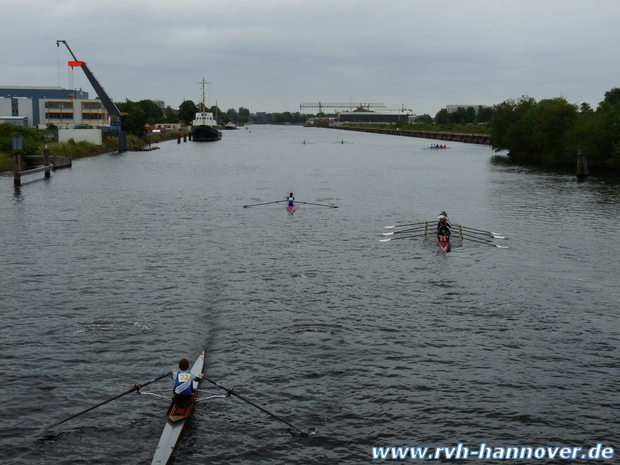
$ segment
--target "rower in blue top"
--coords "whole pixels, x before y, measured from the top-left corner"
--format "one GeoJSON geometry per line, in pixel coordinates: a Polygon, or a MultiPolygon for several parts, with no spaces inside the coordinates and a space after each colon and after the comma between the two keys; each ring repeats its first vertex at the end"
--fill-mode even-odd
{"type": "Polygon", "coordinates": [[[194,392],[192,382],[197,378],[203,379],[203,373],[196,375],[189,371],[189,361],[184,358],[179,361],[179,370],[172,370],[172,376],[175,382],[174,392],[176,400],[186,401],[191,400],[192,395],[194,392]]]}
{"type": "Polygon", "coordinates": [[[287,199],[289,208],[290,207],[294,206],[294,200],[295,200],[292,192],[291,192],[288,197],[287,199]]]}

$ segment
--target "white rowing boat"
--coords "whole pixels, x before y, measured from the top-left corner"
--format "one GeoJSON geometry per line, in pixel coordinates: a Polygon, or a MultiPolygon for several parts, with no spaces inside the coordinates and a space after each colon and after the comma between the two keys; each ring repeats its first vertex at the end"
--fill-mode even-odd
{"type": "MultiPolygon", "coordinates": [[[[168,463],[175,448],[184,426],[192,412],[198,391],[199,379],[193,382],[194,393],[190,401],[177,401],[174,397],[166,414],[167,420],[152,461],[152,465],[164,465],[168,463]]],[[[195,362],[190,371],[195,375],[202,373],[204,365],[205,352],[203,351],[195,362]]]]}

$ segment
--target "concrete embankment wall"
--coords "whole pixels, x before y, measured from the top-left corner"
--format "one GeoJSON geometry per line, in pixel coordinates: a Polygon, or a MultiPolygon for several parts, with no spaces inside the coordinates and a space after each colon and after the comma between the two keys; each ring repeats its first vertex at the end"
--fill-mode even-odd
{"type": "Polygon", "coordinates": [[[340,127],[334,126],[333,129],[345,130],[363,132],[383,134],[432,139],[448,141],[481,144],[490,145],[490,136],[488,135],[477,134],[439,133],[416,131],[408,131],[354,127],[340,127]]]}

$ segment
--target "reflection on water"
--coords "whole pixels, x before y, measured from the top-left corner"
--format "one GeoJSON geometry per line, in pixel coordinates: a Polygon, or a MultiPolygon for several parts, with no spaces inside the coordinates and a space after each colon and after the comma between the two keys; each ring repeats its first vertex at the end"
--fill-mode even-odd
{"type": "MultiPolygon", "coordinates": [[[[317,430],[311,438],[292,438],[284,425],[231,397],[201,403],[175,454],[175,461],[219,464],[270,463],[370,463],[372,446],[437,445],[572,445],[584,447],[618,444],[616,371],[620,342],[617,235],[620,210],[618,176],[592,176],[584,183],[576,183],[574,171],[516,163],[484,146],[454,143],[447,151],[427,151],[428,140],[313,128],[253,126],[250,130],[228,131],[217,144],[163,143],[160,150],[101,156],[76,161],[71,169],[55,172],[49,181],[35,180],[14,191],[11,178],[0,178],[0,235],[8,240],[0,251],[3,324],[0,349],[5,392],[0,445],[14,464],[149,463],[162,430],[167,402],[146,396],[129,396],[68,422],[50,436],[38,429],[168,371],[183,357],[193,358],[205,347],[207,375],[298,426],[317,430]],[[442,256],[432,238],[379,242],[386,225],[434,220],[445,209],[456,224],[502,233],[506,250],[466,240],[442,256]],[[293,216],[279,203],[243,209],[248,204],[282,200],[291,190],[299,201],[338,204],[338,210],[303,204],[293,216]]],[[[169,392],[170,382],[162,379],[154,388],[169,392]]]]}

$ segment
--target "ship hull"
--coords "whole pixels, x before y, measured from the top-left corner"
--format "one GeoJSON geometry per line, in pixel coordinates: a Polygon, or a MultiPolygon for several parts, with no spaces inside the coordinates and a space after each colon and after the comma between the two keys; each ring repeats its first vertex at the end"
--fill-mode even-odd
{"type": "Polygon", "coordinates": [[[192,127],[192,141],[203,142],[214,141],[221,140],[222,136],[221,131],[214,127],[210,126],[202,125],[192,127]]]}

